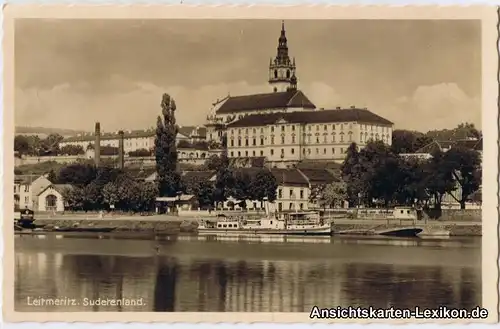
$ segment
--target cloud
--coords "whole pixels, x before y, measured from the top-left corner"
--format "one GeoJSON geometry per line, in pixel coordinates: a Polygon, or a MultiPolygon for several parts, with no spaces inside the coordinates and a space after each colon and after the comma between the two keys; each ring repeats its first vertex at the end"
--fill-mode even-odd
{"type": "Polygon", "coordinates": [[[469,122],[474,123],[477,127],[481,127],[481,101],[479,96],[473,97],[468,95],[455,83],[442,83],[434,85],[418,87],[409,97],[403,96],[397,99],[391,104],[387,106],[381,105],[376,107],[378,114],[386,117],[395,123],[396,128],[401,129],[413,129],[421,131],[426,131],[436,129],[451,129],[464,122],[469,122]]]}
{"type": "MultiPolygon", "coordinates": [[[[95,86],[81,82],[74,84],[62,84],[49,89],[16,89],[15,100],[15,115],[16,125],[59,127],[74,129],[92,130],[95,122],[99,120],[104,131],[115,131],[121,129],[140,129],[155,126],[156,118],[161,112],[160,105],[162,93],[169,93],[177,103],[177,122],[182,125],[203,125],[213,103],[229,94],[233,96],[249,94],[270,92],[271,88],[266,84],[252,85],[244,81],[227,84],[222,83],[203,86],[199,88],[187,88],[183,86],[159,86],[150,82],[132,81],[119,75],[111,75],[104,86],[95,86]]],[[[393,121],[397,129],[413,129],[424,131],[433,129],[452,128],[462,122],[471,122],[481,128],[481,103],[479,97],[469,97],[456,83],[445,83],[429,86],[420,86],[410,96],[403,96],[383,104],[371,103],[369,99],[354,104],[358,106],[365,106],[374,112],[393,121]]],[[[353,104],[325,82],[316,81],[308,84],[298,85],[318,108],[348,107],[353,104]]]]}
{"type": "Polygon", "coordinates": [[[319,108],[332,109],[338,106],[348,106],[342,103],[342,97],[336,92],[334,88],[329,85],[322,82],[315,82],[308,84],[303,85],[299,83],[299,87],[315,105],[319,108]]]}
{"type": "Polygon", "coordinates": [[[133,82],[118,76],[112,76],[107,83],[107,93],[86,84],[71,85],[65,84],[56,86],[50,89],[16,89],[15,98],[15,120],[17,125],[56,127],[64,127],[78,129],[91,130],[95,121],[100,121],[104,130],[112,131],[122,129],[139,129],[154,126],[156,122],[156,117],[161,113],[160,102],[163,93],[169,93],[177,102],[177,120],[180,124],[189,125],[202,125],[211,108],[211,104],[219,98],[227,96],[229,92],[234,95],[265,92],[269,91],[269,87],[265,85],[250,85],[245,82],[226,84],[209,85],[196,89],[179,86],[159,86],[145,82],[133,82]]]}

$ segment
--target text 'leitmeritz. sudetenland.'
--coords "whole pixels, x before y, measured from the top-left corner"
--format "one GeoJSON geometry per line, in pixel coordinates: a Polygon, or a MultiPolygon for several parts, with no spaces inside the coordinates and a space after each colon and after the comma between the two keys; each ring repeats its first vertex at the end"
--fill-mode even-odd
{"type": "Polygon", "coordinates": [[[471,309],[464,309],[450,308],[443,306],[433,309],[416,307],[412,309],[406,308],[398,308],[352,307],[319,308],[318,306],[314,306],[310,312],[310,319],[395,319],[422,319],[426,320],[439,319],[488,319],[488,310],[478,306],[471,309]]]}
{"type": "Polygon", "coordinates": [[[64,307],[81,306],[85,307],[90,306],[146,306],[146,303],[143,298],[75,298],[61,297],[57,298],[31,297],[27,296],[27,304],[31,306],[53,306],[64,307]]]}

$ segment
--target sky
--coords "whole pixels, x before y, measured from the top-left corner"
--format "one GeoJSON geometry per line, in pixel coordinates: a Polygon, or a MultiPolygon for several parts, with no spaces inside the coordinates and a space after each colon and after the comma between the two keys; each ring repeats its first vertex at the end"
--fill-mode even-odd
{"type": "MultiPolygon", "coordinates": [[[[15,25],[15,126],[38,126],[92,131],[95,122],[99,120],[103,131],[141,129],[155,126],[163,92],[171,95],[177,103],[176,121],[181,125],[203,125],[215,100],[228,96],[272,92],[267,82],[269,61],[275,55],[281,28],[281,20],[159,20],[21,19],[15,25]]],[[[446,128],[451,129],[463,122],[471,122],[481,128],[481,21],[468,20],[287,20],[285,24],[290,56],[296,58],[298,86],[317,107],[329,108],[354,106],[365,107],[395,123],[395,129],[409,129],[423,131],[446,128]]]]}

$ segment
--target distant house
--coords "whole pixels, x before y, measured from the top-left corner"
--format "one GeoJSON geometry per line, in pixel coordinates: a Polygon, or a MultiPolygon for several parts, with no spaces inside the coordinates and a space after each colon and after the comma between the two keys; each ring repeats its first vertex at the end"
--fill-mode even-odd
{"type": "Polygon", "coordinates": [[[455,147],[462,147],[477,151],[482,157],[483,146],[483,142],[482,138],[478,139],[466,139],[454,141],[434,141],[424,146],[418,150],[413,153],[403,153],[399,155],[406,158],[413,158],[428,159],[432,157],[432,153],[436,151],[446,152],[455,147]]]}
{"type": "Polygon", "coordinates": [[[65,190],[69,190],[73,188],[73,186],[69,184],[51,184],[41,191],[38,195],[38,211],[52,211],[61,212],[65,210],[67,203],[64,199],[64,194],[65,190]]]}
{"type": "Polygon", "coordinates": [[[48,186],[52,184],[45,175],[15,175],[14,182],[14,196],[15,208],[23,209],[27,209],[34,210],[38,208],[38,194],[44,189],[48,186]]]}
{"type": "MultiPolygon", "coordinates": [[[[124,132],[124,150],[127,155],[130,152],[142,149],[148,150],[153,148],[156,134],[155,129],[149,129],[147,130],[130,130],[124,132]]],[[[205,140],[206,136],[206,128],[202,127],[193,127],[181,126],[176,137],[177,143],[184,141],[192,142],[205,140]]],[[[69,146],[67,145],[82,146],[86,150],[90,144],[95,143],[95,133],[86,133],[66,138],[59,143],[59,147],[69,146]]],[[[119,147],[119,136],[118,132],[105,133],[101,133],[100,142],[101,146],[119,147]]]]}

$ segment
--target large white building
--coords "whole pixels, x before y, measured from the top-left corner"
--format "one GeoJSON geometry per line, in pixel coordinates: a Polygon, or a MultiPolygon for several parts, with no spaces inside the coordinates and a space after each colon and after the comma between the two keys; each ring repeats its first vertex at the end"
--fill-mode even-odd
{"type": "Polygon", "coordinates": [[[306,95],[298,89],[295,59],[289,56],[284,23],[279,38],[276,57],[269,62],[269,77],[270,93],[238,96],[228,96],[214,103],[207,125],[207,139],[227,145],[228,157],[266,157],[268,162],[277,165],[290,164],[305,160],[327,160],[342,161],[345,157],[345,152],[351,143],[356,142],[361,148],[370,140],[379,140],[390,145],[392,138],[393,123],[365,108],[356,108],[355,106],[345,109],[338,107],[332,110],[318,109],[306,95]]]}
{"type": "Polygon", "coordinates": [[[228,157],[248,157],[265,156],[269,162],[296,162],[304,160],[343,160],[348,147],[353,142],[357,143],[361,148],[370,140],[380,140],[387,144],[391,144],[392,134],[392,123],[385,119],[365,109],[349,109],[323,110],[309,112],[275,113],[263,115],[252,115],[227,125],[228,157]]]}

